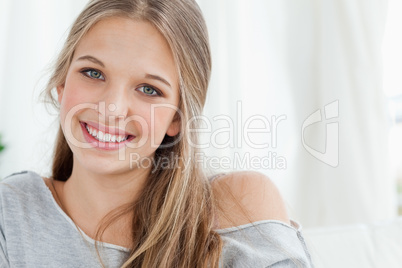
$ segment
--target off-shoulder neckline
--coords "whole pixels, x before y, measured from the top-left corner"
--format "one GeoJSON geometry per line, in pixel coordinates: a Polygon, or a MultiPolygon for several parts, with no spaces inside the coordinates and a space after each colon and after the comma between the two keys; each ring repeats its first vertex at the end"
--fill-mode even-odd
{"type": "Polygon", "coordinates": [[[295,231],[301,231],[301,225],[297,222],[293,220],[290,220],[290,225],[284,222],[277,220],[262,220],[254,222],[253,222],[236,226],[219,229],[215,229],[215,231],[221,234],[222,234],[243,230],[254,227],[267,224],[276,224],[281,225],[287,228],[289,228],[295,231]]]}
{"type": "MultiPolygon", "coordinates": [[[[38,174],[29,170],[30,173],[34,174],[34,178],[35,177],[41,181],[41,187],[45,189],[47,196],[51,201],[55,207],[58,212],[63,216],[72,227],[77,228],[80,233],[82,234],[83,238],[89,242],[94,245],[97,242],[102,246],[130,253],[131,249],[121,246],[105,242],[97,241],[96,241],[85,233],[82,229],[77,226],[69,216],[64,212],[56,201],[50,189],[42,177],[38,174]]],[[[296,232],[301,230],[301,225],[296,222],[297,221],[290,220],[290,225],[281,221],[275,220],[261,220],[255,222],[244,224],[237,226],[230,227],[219,229],[214,229],[217,233],[222,235],[231,233],[239,231],[244,231],[251,228],[263,225],[272,224],[279,225],[292,230],[296,232]]]]}

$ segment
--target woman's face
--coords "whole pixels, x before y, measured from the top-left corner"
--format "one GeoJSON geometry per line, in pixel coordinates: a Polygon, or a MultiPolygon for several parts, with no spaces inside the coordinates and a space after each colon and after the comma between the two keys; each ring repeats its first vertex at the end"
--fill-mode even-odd
{"type": "MultiPolygon", "coordinates": [[[[169,45],[162,35],[150,23],[123,18],[112,17],[102,20],[93,26],[89,32],[80,40],[68,71],[65,83],[57,88],[60,105],[60,118],[63,131],[74,155],[74,164],[97,173],[120,174],[138,167],[138,160],[149,157],[149,161],[166,134],[173,136],[179,133],[179,121],[173,121],[179,101],[178,76],[175,63],[169,45]]],[[[148,161],[142,161],[142,166],[147,165],[148,161]]]]}

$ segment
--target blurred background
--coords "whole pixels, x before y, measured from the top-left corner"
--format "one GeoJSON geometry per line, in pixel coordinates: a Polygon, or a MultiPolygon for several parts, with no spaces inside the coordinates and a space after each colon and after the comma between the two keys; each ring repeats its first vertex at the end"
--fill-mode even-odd
{"type": "MultiPolygon", "coordinates": [[[[304,227],[331,226],[391,219],[397,216],[402,203],[402,40],[400,28],[402,24],[402,2],[397,0],[382,1],[376,0],[247,0],[198,0],[209,29],[213,60],[213,70],[205,112],[205,130],[202,134],[202,143],[205,148],[207,168],[224,172],[233,170],[252,169],[265,173],[278,185],[288,205],[291,217],[301,222],[304,227]]],[[[71,24],[85,4],[85,0],[0,0],[0,143],[0,179],[20,170],[33,170],[45,176],[49,176],[53,145],[58,124],[56,111],[48,110],[38,99],[49,77],[48,70],[61,47],[71,24]]]]}

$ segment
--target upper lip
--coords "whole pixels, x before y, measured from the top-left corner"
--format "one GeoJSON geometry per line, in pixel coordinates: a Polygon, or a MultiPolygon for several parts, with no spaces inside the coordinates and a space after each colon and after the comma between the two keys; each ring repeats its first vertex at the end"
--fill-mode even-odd
{"type": "Polygon", "coordinates": [[[89,121],[83,122],[82,120],[82,123],[86,124],[94,128],[103,132],[104,133],[108,133],[114,135],[123,135],[127,136],[129,135],[134,136],[134,135],[126,131],[116,127],[113,127],[104,125],[89,121]]]}

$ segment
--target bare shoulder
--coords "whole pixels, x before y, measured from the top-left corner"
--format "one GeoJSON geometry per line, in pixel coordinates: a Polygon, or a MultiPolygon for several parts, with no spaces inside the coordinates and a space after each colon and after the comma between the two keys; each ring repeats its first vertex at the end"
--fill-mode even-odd
{"type": "Polygon", "coordinates": [[[216,178],[211,184],[217,207],[217,220],[219,224],[218,228],[226,228],[263,220],[277,220],[289,224],[289,220],[285,204],[281,196],[279,191],[273,182],[265,175],[261,173],[252,171],[243,171],[239,172],[233,172],[216,178]]]}

